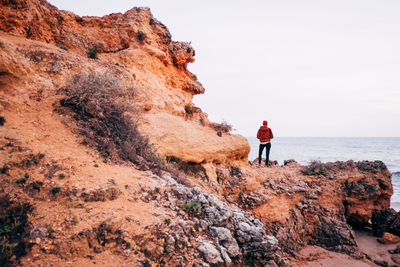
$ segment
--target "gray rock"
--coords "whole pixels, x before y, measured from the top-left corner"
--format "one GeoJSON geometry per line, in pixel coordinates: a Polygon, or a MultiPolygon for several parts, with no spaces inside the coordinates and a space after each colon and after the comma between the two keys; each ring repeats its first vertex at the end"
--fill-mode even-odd
{"type": "Polygon", "coordinates": [[[231,257],[235,257],[239,255],[240,253],[240,249],[236,241],[232,236],[231,232],[227,229],[222,227],[211,227],[211,229],[220,245],[225,249],[231,257]]]}
{"type": "Polygon", "coordinates": [[[218,239],[220,241],[224,241],[232,239],[232,237],[231,233],[228,229],[221,227],[211,227],[212,232],[213,232],[218,239]]]}
{"type": "MultiPolygon", "coordinates": [[[[254,218],[252,214],[245,212],[234,206],[229,206],[212,194],[208,194],[197,187],[192,189],[188,192],[187,188],[180,185],[171,187],[174,193],[181,201],[198,200],[202,206],[201,213],[197,214],[198,224],[200,229],[211,237],[215,237],[215,244],[218,249],[210,242],[202,243],[198,249],[202,252],[207,262],[211,264],[216,264],[213,262],[223,262],[223,260],[228,264],[232,262],[231,258],[240,257],[250,257],[259,262],[266,262],[272,258],[278,248],[278,241],[275,237],[266,235],[264,228],[264,224],[259,220],[254,218]]],[[[180,248],[188,244],[183,240],[188,238],[189,233],[187,228],[191,228],[191,225],[179,225],[175,230],[176,246],[180,248]]]]}
{"type": "Polygon", "coordinates": [[[33,241],[34,240],[37,238],[43,238],[47,236],[48,235],[48,231],[47,229],[43,227],[40,227],[35,229],[30,232],[30,237],[33,241]]]}
{"type": "Polygon", "coordinates": [[[146,192],[142,193],[142,194],[140,198],[143,202],[148,203],[149,201],[149,194],[146,192]]]}
{"type": "Polygon", "coordinates": [[[177,197],[181,199],[191,198],[192,197],[192,193],[183,185],[179,184],[175,184],[172,188],[172,190],[177,197]]]}
{"type": "Polygon", "coordinates": [[[194,227],[194,222],[186,220],[179,220],[178,222],[180,226],[181,226],[184,231],[186,235],[191,235],[194,227]]]}
{"type": "Polygon", "coordinates": [[[201,245],[198,248],[199,251],[203,254],[205,261],[206,261],[211,264],[219,264],[224,263],[223,258],[222,260],[220,252],[216,249],[214,245],[208,241],[203,241],[201,245]]]}
{"type": "Polygon", "coordinates": [[[131,250],[130,249],[126,249],[122,251],[122,255],[126,257],[129,257],[131,253],[131,250]]]}
{"type": "Polygon", "coordinates": [[[167,253],[172,253],[175,249],[175,241],[176,241],[174,237],[171,235],[167,235],[165,239],[166,244],[165,249],[167,253]]]}
{"type": "Polygon", "coordinates": [[[221,254],[222,257],[224,261],[226,266],[230,266],[232,264],[232,260],[231,259],[227,253],[225,248],[223,247],[219,247],[221,254]]]}

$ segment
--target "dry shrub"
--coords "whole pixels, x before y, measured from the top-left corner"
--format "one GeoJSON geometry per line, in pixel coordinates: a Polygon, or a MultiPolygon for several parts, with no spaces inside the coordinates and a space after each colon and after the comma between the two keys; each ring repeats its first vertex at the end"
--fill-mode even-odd
{"type": "Polygon", "coordinates": [[[208,181],[210,179],[209,178],[204,167],[199,164],[191,162],[182,161],[182,160],[176,157],[172,156],[168,156],[166,159],[170,166],[172,166],[185,173],[186,174],[194,176],[199,177],[204,180],[208,181]]]}
{"type": "Polygon", "coordinates": [[[322,163],[319,161],[312,161],[308,166],[307,165],[303,171],[302,171],[304,175],[316,176],[323,175],[321,176],[326,176],[328,175],[328,171],[327,164],[322,163]]]}
{"type": "Polygon", "coordinates": [[[98,52],[96,48],[94,47],[89,47],[87,50],[87,56],[90,58],[94,59],[98,59],[98,52]]]}
{"type": "Polygon", "coordinates": [[[21,202],[17,197],[8,195],[0,195],[0,266],[16,266],[19,258],[25,255],[30,247],[29,242],[29,232],[30,228],[29,217],[34,209],[29,203],[21,202]]]}
{"type": "Polygon", "coordinates": [[[193,106],[191,105],[185,105],[184,109],[185,111],[185,116],[190,118],[192,117],[194,112],[193,110],[193,106]]]}
{"type": "Polygon", "coordinates": [[[161,167],[162,161],[154,154],[154,149],[147,138],[139,133],[136,122],[138,118],[133,115],[127,115],[128,105],[122,102],[130,99],[134,93],[134,89],[123,89],[114,78],[103,78],[93,75],[77,75],[72,80],[68,86],[62,90],[66,95],[60,102],[61,106],[68,108],[75,113],[74,117],[78,122],[80,128],[80,132],[84,137],[83,143],[96,148],[105,157],[109,156],[114,158],[119,158],[130,161],[146,169],[161,167]]]}
{"type": "Polygon", "coordinates": [[[223,120],[221,123],[210,123],[210,127],[217,131],[218,132],[228,133],[232,131],[232,125],[228,124],[227,122],[223,120]]]}
{"type": "Polygon", "coordinates": [[[145,33],[144,32],[139,30],[137,34],[137,39],[141,42],[143,42],[146,38],[147,37],[145,33]]]}

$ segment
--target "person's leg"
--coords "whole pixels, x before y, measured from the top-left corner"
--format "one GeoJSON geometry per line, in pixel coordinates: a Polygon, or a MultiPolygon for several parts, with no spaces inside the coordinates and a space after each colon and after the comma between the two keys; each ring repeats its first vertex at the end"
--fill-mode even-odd
{"type": "Polygon", "coordinates": [[[259,161],[259,165],[261,165],[262,153],[265,146],[266,145],[260,144],[259,147],[259,159],[258,157],[259,161]]]}
{"type": "Polygon", "coordinates": [[[271,143],[267,143],[269,144],[266,144],[266,164],[268,167],[269,161],[269,156],[271,147],[271,143]]]}

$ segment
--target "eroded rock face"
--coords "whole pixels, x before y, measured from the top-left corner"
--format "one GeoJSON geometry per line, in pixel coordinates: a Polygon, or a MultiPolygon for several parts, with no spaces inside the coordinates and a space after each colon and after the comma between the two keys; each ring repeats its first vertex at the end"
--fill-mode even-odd
{"type": "MultiPolygon", "coordinates": [[[[266,179],[259,191],[246,192],[247,185],[242,182],[239,187],[238,199],[244,209],[248,209],[266,225],[266,229],[278,239],[281,247],[289,253],[307,244],[317,245],[332,251],[343,252],[353,255],[359,255],[353,228],[365,228],[371,226],[368,221],[372,219],[375,231],[396,233],[396,213],[390,210],[384,210],[390,206],[390,197],[393,193],[390,173],[382,162],[357,162],[350,161],[321,164],[317,167],[323,170],[323,175],[318,172],[314,175],[305,176],[295,173],[292,181],[285,173],[283,180],[266,179]]],[[[294,169],[303,167],[294,162],[282,168],[294,169]]]]}
{"type": "Polygon", "coordinates": [[[363,161],[355,163],[350,160],[347,164],[347,170],[357,170],[358,174],[349,176],[348,179],[343,180],[342,189],[344,197],[343,202],[345,210],[345,215],[348,223],[357,228],[361,228],[368,226],[368,222],[371,218],[374,210],[382,210],[390,207],[390,198],[393,194],[393,190],[391,182],[391,175],[383,162],[379,161],[369,162],[371,161],[363,161]],[[353,164],[357,164],[355,169],[353,164]]]}
{"type": "Polygon", "coordinates": [[[183,42],[171,42],[168,47],[170,52],[171,52],[174,64],[178,67],[186,68],[188,64],[194,62],[195,51],[194,50],[189,43],[183,42]]]}
{"type": "Polygon", "coordinates": [[[388,209],[380,210],[374,210],[371,218],[373,231],[374,235],[380,237],[386,232],[387,232],[400,236],[400,212],[396,212],[395,210],[391,208],[386,208],[388,209]]]}
{"type": "Polygon", "coordinates": [[[224,133],[220,136],[210,126],[206,113],[194,106],[192,99],[194,95],[204,93],[205,89],[193,74],[186,69],[187,65],[194,61],[195,52],[189,43],[172,41],[171,35],[166,26],[154,18],[148,8],[133,8],[123,14],[118,13],[100,17],[80,17],[70,12],[61,11],[45,1],[33,0],[1,1],[0,16],[0,51],[1,55],[0,66],[0,84],[6,92],[24,94],[28,97],[40,99],[55,95],[60,89],[68,85],[76,74],[85,75],[98,75],[124,87],[134,95],[134,99],[127,99],[133,117],[140,115],[139,129],[158,149],[158,153],[163,156],[172,156],[188,162],[203,163],[216,162],[220,163],[233,162],[246,163],[250,148],[246,139],[240,136],[224,133]],[[94,58],[98,56],[98,60],[89,59],[88,55],[94,58]]]}
{"type": "MultiPolygon", "coordinates": [[[[229,206],[213,195],[205,192],[198,187],[191,189],[175,182],[171,177],[168,182],[171,186],[171,190],[180,203],[198,203],[202,207],[198,212],[194,213],[194,219],[184,224],[188,226],[188,229],[199,229],[213,239],[213,242],[205,240],[198,240],[199,244],[198,249],[202,254],[207,263],[214,264],[224,263],[228,265],[234,262],[239,263],[250,260],[259,264],[266,263],[270,260],[275,260],[275,253],[279,248],[280,244],[274,236],[266,234],[263,223],[259,220],[253,217],[250,213],[244,212],[236,207],[229,206]]],[[[174,236],[165,239],[170,240],[175,240],[181,238],[174,236]]],[[[195,234],[189,230],[183,232],[195,234]]]]}

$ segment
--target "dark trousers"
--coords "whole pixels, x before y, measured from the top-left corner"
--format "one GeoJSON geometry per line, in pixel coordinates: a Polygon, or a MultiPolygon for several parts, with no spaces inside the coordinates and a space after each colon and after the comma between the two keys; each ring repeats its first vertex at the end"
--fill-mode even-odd
{"type": "Polygon", "coordinates": [[[271,143],[270,142],[266,144],[260,144],[259,147],[259,163],[261,166],[262,153],[265,147],[266,149],[266,165],[268,165],[269,161],[269,156],[271,147],[271,143]]]}

